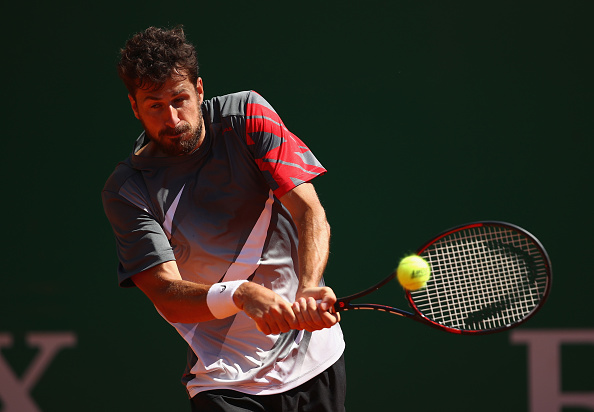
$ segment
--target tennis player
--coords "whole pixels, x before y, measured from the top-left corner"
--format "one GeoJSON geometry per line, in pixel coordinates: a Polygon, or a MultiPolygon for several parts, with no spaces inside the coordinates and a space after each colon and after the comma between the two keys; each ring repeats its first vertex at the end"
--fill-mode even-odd
{"type": "MultiPolygon", "coordinates": [[[[152,27],[131,37],[121,51],[118,72],[128,90],[132,110],[144,128],[127,159],[117,165],[102,191],[103,206],[115,234],[119,261],[118,276],[121,287],[137,286],[148,296],[158,311],[188,343],[188,363],[183,379],[194,411],[344,411],[345,377],[343,353],[345,346],[337,314],[329,312],[337,297],[324,283],[322,275],[328,258],[330,228],[311,180],[327,172],[304,143],[287,129],[270,104],[256,92],[242,92],[205,100],[203,81],[199,76],[195,49],[186,39],[182,27],[167,30],[152,27]]],[[[146,364],[139,364],[138,373],[151,373],[146,364]]]]}

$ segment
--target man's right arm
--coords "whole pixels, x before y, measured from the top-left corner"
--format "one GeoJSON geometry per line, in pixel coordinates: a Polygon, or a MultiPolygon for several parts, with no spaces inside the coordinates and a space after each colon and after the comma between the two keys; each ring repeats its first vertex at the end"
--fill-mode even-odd
{"type": "MultiPolygon", "coordinates": [[[[194,283],[182,279],[175,261],[167,261],[137,274],[131,278],[137,287],[141,289],[153,303],[159,311],[170,323],[195,323],[209,321],[215,319],[207,304],[207,295],[211,285],[194,283]]],[[[233,297],[234,302],[238,308],[242,310],[255,321],[259,330],[266,334],[276,334],[298,328],[298,322],[289,303],[273,291],[253,282],[244,282],[236,291],[233,297]]]]}
{"type": "Polygon", "coordinates": [[[163,316],[172,323],[189,323],[202,322],[214,319],[207,306],[206,297],[210,285],[193,283],[182,279],[175,261],[167,261],[132,276],[132,281],[152,302],[163,316]]]}
{"type": "MultiPolygon", "coordinates": [[[[196,283],[182,279],[165,233],[149,212],[148,200],[143,203],[143,196],[122,197],[121,182],[131,180],[131,171],[125,168],[120,168],[116,177],[110,177],[102,194],[105,211],[115,233],[118,246],[118,254],[122,269],[119,273],[120,284],[130,286],[130,281],[143,291],[165,318],[172,323],[197,323],[215,319],[207,304],[208,291],[212,285],[196,283]],[[138,267],[146,267],[152,263],[155,265],[130,277],[129,273],[138,267]],[[154,259],[159,259],[160,263],[154,264],[154,259]],[[156,255],[150,251],[159,251],[156,255]]],[[[265,334],[276,334],[293,329],[298,329],[299,325],[289,303],[271,290],[252,282],[245,282],[235,292],[233,298],[234,304],[256,322],[258,328],[265,334]]]]}

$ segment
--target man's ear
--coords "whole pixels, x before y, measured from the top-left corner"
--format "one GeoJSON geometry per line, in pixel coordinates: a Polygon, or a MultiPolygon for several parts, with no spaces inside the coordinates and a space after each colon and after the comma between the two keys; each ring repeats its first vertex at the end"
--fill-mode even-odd
{"type": "Polygon", "coordinates": [[[137,104],[134,98],[131,94],[128,94],[128,97],[133,111],[136,118],[139,119],[138,109],[137,104]]]}
{"type": "Polygon", "coordinates": [[[196,87],[199,103],[201,104],[204,98],[204,91],[203,82],[201,77],[198,77],[196,87]]]}

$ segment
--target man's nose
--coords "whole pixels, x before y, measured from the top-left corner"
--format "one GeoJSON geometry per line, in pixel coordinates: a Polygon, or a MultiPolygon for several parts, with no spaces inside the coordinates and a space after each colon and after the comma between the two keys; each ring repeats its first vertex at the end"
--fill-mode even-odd
{"type": "Polygon", "coordinates": [[[178,114],[178,109],[177,109],[171,105],[169,105],[167,110],[166,113],[166,126],[173,128],[178,124],[180,120],[178,114]]]}

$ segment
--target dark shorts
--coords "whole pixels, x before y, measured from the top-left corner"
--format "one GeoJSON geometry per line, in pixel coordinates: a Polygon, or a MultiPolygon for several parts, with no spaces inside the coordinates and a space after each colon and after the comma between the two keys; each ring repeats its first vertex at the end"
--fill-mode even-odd
{"type": "Polygon", "coordinates": [[[203,411],[214,412],[245,412],[249,411],[266,412],[276,411],[281,412],[345,412],[346,381],[344,354],[334,365],[309,381],[297,387],[286,392],[272,395],[252,395],[230,390],[217,390],[200,392],[190,400],[193,412],[203,411]]]}

